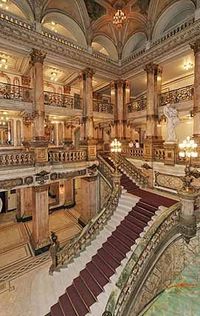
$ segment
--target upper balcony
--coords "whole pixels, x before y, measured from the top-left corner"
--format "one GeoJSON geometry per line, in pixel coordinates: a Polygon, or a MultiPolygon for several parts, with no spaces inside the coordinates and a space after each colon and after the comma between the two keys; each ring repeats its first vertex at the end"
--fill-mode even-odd
{"type": "MultiPolygon", "coordinates": [[[[28,87],[21,86],[0,82],[0,107],[5,108],[22,111],[27,110],[31,111],[32,107],[33,99],[33,90],[28,87]]],[[[65,94],[61,94],[52,92],[44,91],[44,102],[46,109],[47,114],[62,114],[66,114],[66,108],[68,115],[82,115],[82,98],[77,94],[73,95],[65,94]]],[[[104,114],[113,115],[113,104],[107,101],[93,99],[93,106],[94,116],[104,114]]]]}
{"type": "MultiPolygon", "coordinates": [[[[161,93],[160,98],[160,104],[159,102],[160,107],[164,106],[169,103],[178,107],[180,106],[182,108],[185,106],[189,108],[192,106],[192,103],[194,91],[194,86],[192,85],[188,85],[188,86],[161,93]]],[[[127,104],[127,110],[129,114],[129,117],[131,117],[133,113],[135,117],[136,113],[138,117],[143,112],[140,112],[146,110],[147,106],[147,98],[146,94],[144,94],[136,98],[131,102],[127,104]]]]}

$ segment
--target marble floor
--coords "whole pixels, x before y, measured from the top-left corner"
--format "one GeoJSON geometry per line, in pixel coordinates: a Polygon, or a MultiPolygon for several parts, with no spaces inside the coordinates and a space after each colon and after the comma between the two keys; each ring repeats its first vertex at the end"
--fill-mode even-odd
{"type": "MultiPolygon", "coordinates": [[[[31,234],[32,228],[32,221],[27,222],[23,223],[17,223],[15,219],[14,212],[0,215],[0,277],[6,270],[14,268],[17,265],[26,263],[26,261],[34,257],[33,251],[29,242],[29,238],[31,234]]],[[[61,244],[66,243],[81,231],[81,228],[77,221],[77,214],[76,210],[70,209],[72,210],[60,210],[55,212],[50,215],[50,231],[55,231],[61,244]]]]}

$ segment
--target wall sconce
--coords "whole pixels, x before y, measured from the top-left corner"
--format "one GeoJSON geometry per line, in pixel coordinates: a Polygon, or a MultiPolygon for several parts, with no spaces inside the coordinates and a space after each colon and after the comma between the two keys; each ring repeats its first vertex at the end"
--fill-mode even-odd
{"type": "Polygon", "coordinates": [[[185,66],[183,66],[186,71],[187,71],[193,68],[193,63],[189,62],[188,62],[183,65],[185,66]]]}

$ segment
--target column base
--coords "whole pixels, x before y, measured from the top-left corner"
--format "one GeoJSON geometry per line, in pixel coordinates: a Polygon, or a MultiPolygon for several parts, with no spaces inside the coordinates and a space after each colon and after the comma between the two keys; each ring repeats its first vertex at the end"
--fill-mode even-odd
{"type": "Polygon", "coordinates": [[[165,142],[164,145],[165,153],[165,157],[164,164],[167,165],[175,165],[176,161],[176,154],[177,144],[174,142],[165,142]]]}
{"type": "Polygon", "coordinates": [[[31,236],[30,241],[31,245],[34,252],[35,256],[39,255],[49,250],[51,244],[50,239],[48,239],[42,242],[35,244],[35,243],[32,238],[31,236]]]}

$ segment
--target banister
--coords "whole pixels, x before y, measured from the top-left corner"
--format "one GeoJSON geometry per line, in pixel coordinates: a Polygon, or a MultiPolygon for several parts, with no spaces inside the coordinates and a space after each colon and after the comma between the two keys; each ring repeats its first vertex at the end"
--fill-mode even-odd
{"type": "Polygon", "coordinates": [[[149,228],[144,233],[143,237],[141,237],[137,240],[135,249],[133,251],[131,256],[128,261],[115,285],[115,286],[108,300],[105,311],[103,315],[119,316],[123,316],[123,311],[127,303],[132,291],[132,288],[136,286],[137,282],[137,278],[142,269],[149,259],[153,251],[165,237],[167,233],[171,231],[177,224],[176,219],[178,217],[181,207],[181,203],[179,202],[177,203],[160,214],[157,217],[149,228]]]}

